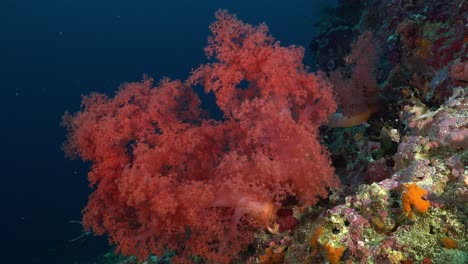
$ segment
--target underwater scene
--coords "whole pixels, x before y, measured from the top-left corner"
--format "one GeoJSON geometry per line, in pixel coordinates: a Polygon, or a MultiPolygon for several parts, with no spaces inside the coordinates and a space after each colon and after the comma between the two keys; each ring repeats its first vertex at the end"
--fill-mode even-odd
{"type": "Polygon", "coordinates": [[[198,264],[328,264],[459,264],[468,263],[468,6],[467,0],[320,0],[156,1],[63,0],[59,1],[9,1],[2,3],[3,74],[5,117],[5,140],[3,198],[4,251],[0,263],[141,264],[193,263],[198,264]]]}

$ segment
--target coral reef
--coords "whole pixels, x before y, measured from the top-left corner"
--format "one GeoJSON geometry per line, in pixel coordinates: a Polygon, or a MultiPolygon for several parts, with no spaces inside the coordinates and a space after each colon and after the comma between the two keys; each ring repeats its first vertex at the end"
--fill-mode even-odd
{"type": "Polygon", "coordinates": [[[467,1],[340,0],[337,7],[328,9],[331,18],[320,24],[321,28],[311,43],[312,67],[322,72],[312,75],[303,64],[303,50],[297,46],[282,47],[270,36],[264,24],[253,27],[222,11],[217,13],[217,20],[210,28],[213,33],[206,51],[216,61],[196,69],[186,82],[163,80],[156,89],[149,80],[124,85],[114,98],[95,94],[84,98],[82,112],[64,119],[69,131],[68,151],[94,163],[88,178],[96,188],[84,213],[84,224],[98,234],[108,234],[121,252],[151,259],[156,254],[171,253],[172,261],[199,263],[217,262],[278,264],[349,263],[468,263],[468,172],[468,47],[466,21],[467,1]],[[190,88],[197,85],[215,94],[217,104],[224,114],[223,120],[213,120],[199,108],[200,100],[190,88]]]}
{"type": "MultiPolygon", "coordinates": [[[[353,76],[353,65],[346,62],[348,57],[369,32],[373,33],[375,46],[366,60],[377,63],[374,68],[367,66],[364,80],[368,83],[375,82],[378,87],[379,107],[375,110],[364,104],[362,109],[372,111],[365,122],[332,119],[327,130],[322,133],[331,153],[335,171],[341,178],[343,186],[325,201],[297,213],[299,223],[294,231],[285,234],[293,239],[285,253],[284,263],[468,263],[468,238],[467,225],[468,179],[467,175],[468,159],[468,90],[466,76],[467,50],[466,14],[468,7],[466,1],[397,1],[356,1],[360,19],[351,19],[347,22],[340,10],[352,1],[341,1],[332,23],[314,38],[312,46],[316,67],[327,73],[338,94],[339,111],[346,112],[344,100],[348,96],[356,96],[353,101],[366,100],[362,93],[356,92],[344,75],[353,76]],[[378,51],[379,60],[373,60],[374,50],[378,51]],[[335,32],[347,32],[340,35],[335,32]]],[[[272,235],[274,239],[280,239],[282,233],[272,235]]]]}

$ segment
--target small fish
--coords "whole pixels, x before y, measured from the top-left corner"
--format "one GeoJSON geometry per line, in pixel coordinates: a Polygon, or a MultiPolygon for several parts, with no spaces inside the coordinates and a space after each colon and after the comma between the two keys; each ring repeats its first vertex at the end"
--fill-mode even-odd
{"type": "Polygon", "coordinates": [[[345,128],[353,127],[358,125],[365,124],[366,124],[369,119],[379,108],[377,107],[369,107],[366,111],[358,113],[354,115],[350,116],[344,116],[343,114],[339,113],[332,115],[329,119],[329,121],[327,125],[330,129],[338,127],[345,128]]]}

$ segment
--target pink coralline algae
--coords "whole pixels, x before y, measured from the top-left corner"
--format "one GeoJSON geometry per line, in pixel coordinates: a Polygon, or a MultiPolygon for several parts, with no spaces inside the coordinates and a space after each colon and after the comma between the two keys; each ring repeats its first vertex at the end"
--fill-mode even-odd
{"type": "Polygon", "coordinates": [[[419,130],[419,134],[425,136],[427,135],[429,139],[454,149],[460,148],[464,150],[468,149],[468,100],[466,97],[466,91],[464,91],[460,88],[455,90],[455,95],[447,101],[447,105],[440,108],[434,111],[430,111],[418,116],[414,116],[413,121],[409,121],[415,129],[419,130]]]}

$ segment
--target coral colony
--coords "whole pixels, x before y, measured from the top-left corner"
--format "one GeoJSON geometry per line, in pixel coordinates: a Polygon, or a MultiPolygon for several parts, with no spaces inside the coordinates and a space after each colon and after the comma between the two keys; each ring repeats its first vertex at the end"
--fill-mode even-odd
{"type": "Polygon", "coordinates": [[[466,20],[468,5],[467,1],[339,1],[338,6],[330,10],[331,16],[318,25],[317,34],[310,45],[315,73],[303,64],[304,48],[295,46],[284,47],[270,35],[265,24],[254,26],[245,23],[226,11],[217,11],[205,51],[211,62],[195,69],[185,81],[166,79],[156,82],[148,76],[139,82],[124,83],[113,97],[95,93],[84,97],[81,111],[63,116],[69,137],[65,145],[66,153],[92,163],[88,178],[94,190],[83,212],[83,224],[86,231],[108,236],[116,252],[97,259],[96,263],[218,263],[468,263],[467,203],[468,199],[468,98],[468,52],[466,20]],[[213,94],[223,118],[213,118],[210,109],[201,108],[202,99],[194,91],[194,87],[202,87],[206,93],[213,94]]]}

